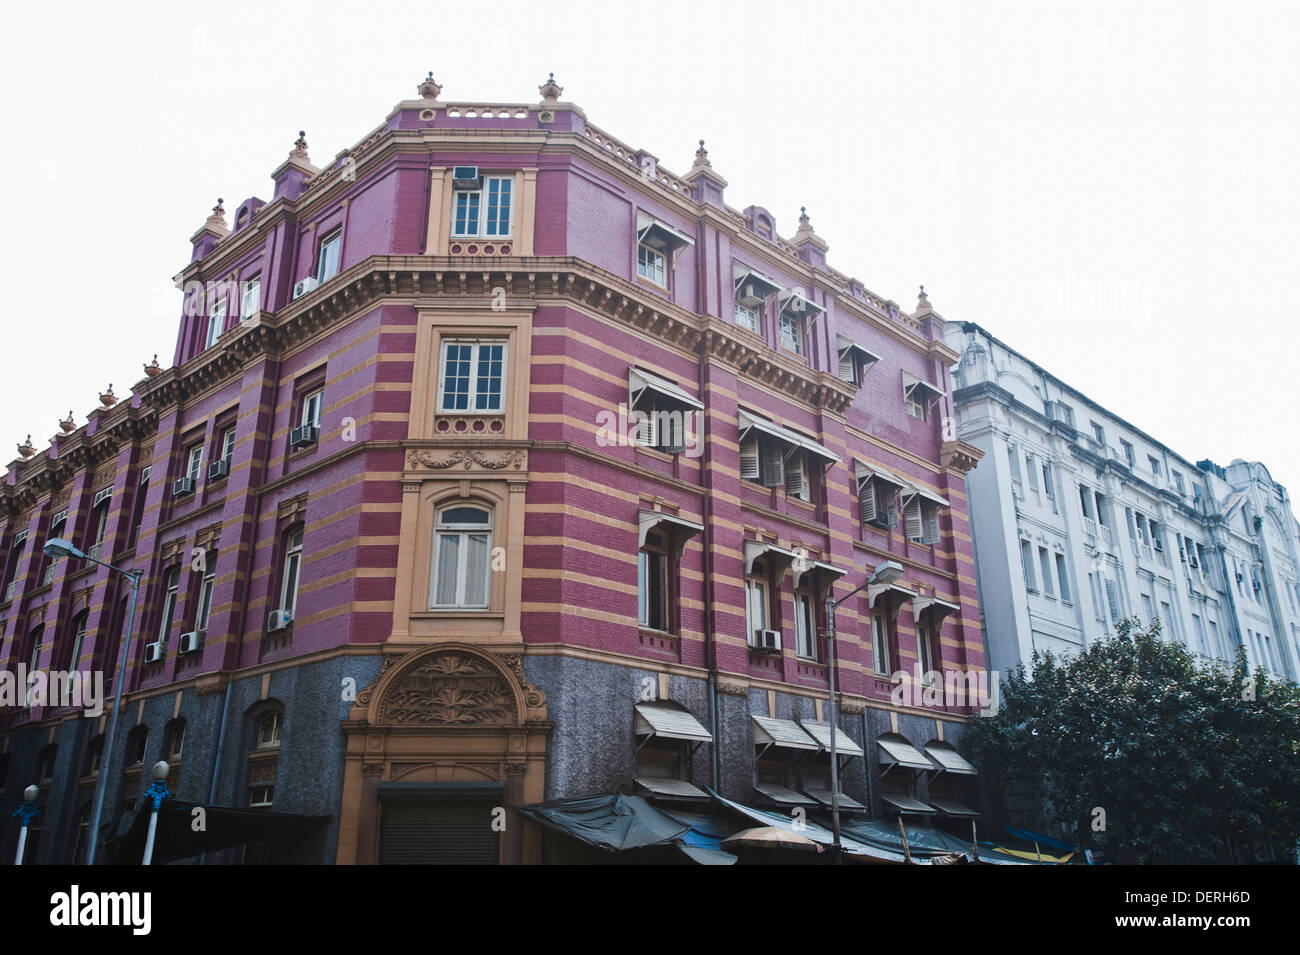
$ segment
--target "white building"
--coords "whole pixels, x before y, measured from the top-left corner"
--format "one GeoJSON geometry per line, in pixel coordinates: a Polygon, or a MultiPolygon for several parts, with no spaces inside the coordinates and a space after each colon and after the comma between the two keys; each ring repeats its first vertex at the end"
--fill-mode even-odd
{"type": "Polygon", "coordinates": [[[1286,489],[1274,482],[1262,464],[1236,461],[1224,469],[1207,460],[1193,464],[1130,423],[1103,408],[973,323],[947,322],[946,339],[962,356],[953,377],[957,435],[985,453],[967,481],[980,603],[991,668],[1007,673],[1036,650],[1075,653],[1128,617],[1161,621],[1164,636],[1180,641],[1201,658],[1231,661],[1242,644],[1252,669],[1259,664],[1293,681],[1300,672],[1300,532],[1286,489]]]}

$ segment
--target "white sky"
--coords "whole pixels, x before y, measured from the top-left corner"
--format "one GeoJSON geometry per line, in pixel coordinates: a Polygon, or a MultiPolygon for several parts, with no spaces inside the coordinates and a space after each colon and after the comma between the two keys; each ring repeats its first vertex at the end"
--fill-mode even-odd
{"type": "Polygon", "coordinates": [[[7,11],[0,177],[10,185],[1,244],[8,275],[0,400],[0,463],[27,433],[43,448],[70,407],[80,425],[109,381],[124,398],[155,351],[169,365],[180,302],[169,281],[189,260],[189,240],[220,194],[230,215],[243,197],[271,195],[270,175],[302,128],[318,165],[359,140],[432,69],[447,101],[535,102],[548,70],[597,125],[683,174],[703,137],[733,206],[764,205],[788,237],[804,204],[836,267],[911,310],[920,282],[946,319],[971,320],[1192,460],[1257,459],[1300,495],[1300,454],[1292,437],[1300,218],[1300,11],[1278,2],[916,2],[715,4],[700,0],[629,4],[503,2],[484,5],[326,2],[268,10],[263,3],[225,2],[208,12],[175,2],[132,11],[113,5],[20,4],[7,11]]]}

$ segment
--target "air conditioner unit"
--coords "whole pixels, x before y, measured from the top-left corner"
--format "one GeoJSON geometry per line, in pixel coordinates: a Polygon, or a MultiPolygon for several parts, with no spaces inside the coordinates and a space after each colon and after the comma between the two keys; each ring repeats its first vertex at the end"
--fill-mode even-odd
{"type": "Polygon", "coordinates": [[[157,641],[146,644],[144,652],[144,661],[146,664],[161,661],[165,653],[165,644],[161,641],[157,641]]]}
{"type": "Polygon", "coordinates": [[[207,474],[209,480],[225,477],[229,475],[229,461],[225,459],[221,459],[210,463],[207,474]]]}
{"type": "Polygon", "coordinates": [[[290,436],[290,446],[293,448],[307,447],[313,445],[318,441],[319,429],[312,425],[303,425],[292,430],[290,436]]]}
{"type": "Polygon", "coordinates": [[[319,286],[320,282],[315,276],[310,276],[298,281],[294,286],[292,299],[296,299],[311,292],[319,286]]]}
{"type": "Polygon", "coordinates": [[[453,171],[453,187],[457,189],[479,189],[482,184],[478,166],[454,166],[453,171]]]}
{"type": "Polygon", "coordinates": [[[193,478],[187,477],[174,480],[172,494],[176,497],[184,496],[193,493],[195,483],[193,478]]]}
{"type": "Polygon", "coordinates": [[[767,629],[760,629],[755,631],[755,649],[770,652],[780,652],[781,648],[781,637],[779,631],[767,629]]]}
{"type": "Polygon", "coordinates": [[[185,654],[197,651],[201,648],[202,640],[200,634],[196,631],[192,631],[181,635],[179,643],[179,654],[185,654]]]}
{"type": "Polygon", "coordinates": [[[293,615],[291,611],[286,609],[279,609],[271,612],[268,617],[267,632],[272,633],[282,631],[290,627],[293,621],[293,615]]]}

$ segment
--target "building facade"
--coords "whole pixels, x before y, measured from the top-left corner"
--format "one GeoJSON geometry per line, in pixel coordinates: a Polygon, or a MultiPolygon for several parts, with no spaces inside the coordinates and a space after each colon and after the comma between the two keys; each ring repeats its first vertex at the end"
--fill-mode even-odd
{"type": "Polygon", "coordinates": [[[434,858],[532,863],[545,858],[542,829],[509,809],[545,800],[617,791],[693,807],[708,793],[779,809],[823,807],[830,793],[828,596],[835,600],[840,780],[848,812],[937,814],[973,800],[971,772],[954,750],[979,701],[959,692],[908,692],[912,673],[936,671],[976,684],[984,669],[964,477],[981,452],[951,435],[951,350],[924,295],[911,314],[832,267],[806,213],[788,240],[765,208],[732,209],[702,142],[685,176],[600,130],[548,80],[537,104],[448,104],[431,76],[369,135],[318,167],[302,134],[273,176],[273,197],[219,205],[194,237],[192,261],[176,278],[186,298],[171,368],[151,364],[126,400],[107,392],[82,426],[72,421],[39,453],[28,441],[6,475],[0,519],[4,668],[115,672],[128,617],[128,578],[92,564],[44,557],[43,542],[59,536],[142,578],[116,746],[101,757],[105,720],[59,699],[6,708],[0,735],[6,813],[30,781],[41,786],[42,826],[28,854],[37,862],[70,861],[85,853],[92,787],[108,773],[108,820],[136,804],[146,766],[166,757],[177,798],[217,806],[256,806],[311,817],[310,836],[212,856],[368,864],[434,858]]]}
{"type": "Polygon", "coordinates": [[[958,436],[985,453],[968,480],[980,599],[991,668],[1005,672],[1030,659],[1032,651],[1077,652],[1127,618],[1159,619],[1165,636],[1182,643],[1204,661],[1232,662],[1244,646],[1250,667],[1264,666],[1277,676],[1295,681],[1300,673],[1300,592],[1297,588],[1300,539],[1288,492],[1260,464],[1235,461],[1225,469],[1205,459],[1195,464],[1052,375],[974,323],[949,322],[946,341],[962,356],[953,376],[958,436]]]}

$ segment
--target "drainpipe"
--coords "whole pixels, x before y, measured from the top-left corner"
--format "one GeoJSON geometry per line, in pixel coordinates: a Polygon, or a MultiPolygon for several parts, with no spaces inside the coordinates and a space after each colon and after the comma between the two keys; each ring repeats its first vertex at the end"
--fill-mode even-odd
{"type": "MultiPolygon", "coordinates": [[[[711,781],[714,792],[719,790],[720,768],[717,699],[716,635],[714,625],[715,599],[714,574],[709,571],[712,551],[712,496],[704,490],[702,513],[703,530],[701,536],[704,557],[705,609],[703,620],[710,714],[710,731],[713,736],[711,751],[711,781]]],[[[707,412],[711,402],[705,401],[706,408],[701,414],[703,434],[697,436],[702,450],[700,462],[701,485],[703,490],[704,477],[708,472],[712,457],[711,427],[707,412]]],[[[707,332],[698,367],[698,384],[701,400],[705,394],[706,366],[710,345],[707,332]]]]}

